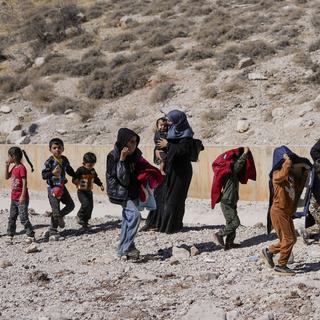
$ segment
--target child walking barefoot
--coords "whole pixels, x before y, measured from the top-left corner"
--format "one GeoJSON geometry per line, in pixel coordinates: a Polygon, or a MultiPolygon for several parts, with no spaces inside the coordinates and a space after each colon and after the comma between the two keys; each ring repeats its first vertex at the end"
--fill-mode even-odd
{"type": "Polygon", "coordinates": [[[26,243],[30,243],[34,241],[34,233],[33,228],[29,220],[28,215],[28,211],[29,197],[27,185],[27,171],[25,166],[21,162],[24,155],[31,168],[33,173],[33,166],[28,157],[25,151],[20,149],[19,147],[11,147],[8,151],[8,158],[5,165],[5,180],[11,178],[11,202],[9,218],[8,223],[6,244],[13,244],[13,238],[16,232],[16,221],[19,215],[21,223],[24,227],[27,235],[26,243]],[[13,164],[13,166],[10,171],[10,165],[13,164]]]}

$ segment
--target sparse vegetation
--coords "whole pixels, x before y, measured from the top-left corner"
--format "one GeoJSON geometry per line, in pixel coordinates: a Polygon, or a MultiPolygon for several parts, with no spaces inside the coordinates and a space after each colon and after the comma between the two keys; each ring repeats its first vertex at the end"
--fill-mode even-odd
{"type": "Polygon", "coordinates": [[[209,85],[207,86],[202,89],[203,95],[205,98],[212,99],[216,97],[218,93],[218,92],[215,86],[211,85],[209,85]]]}
{"type": "Polygon", "coordinates": [[[174,92],[174,84],[172,83],[161,83],[155,88],[151,94],[150,101],[152,103],[163,102],[167,100],[173,96],[174,92]]]}
{"type": "Polygon", "coordinates": [[[87,48],[93,45],[95,36],[92,34],[86,32],[72,39],[72,40],[68,46],[69,48],[74,49],[82,49],[87,48]]]}

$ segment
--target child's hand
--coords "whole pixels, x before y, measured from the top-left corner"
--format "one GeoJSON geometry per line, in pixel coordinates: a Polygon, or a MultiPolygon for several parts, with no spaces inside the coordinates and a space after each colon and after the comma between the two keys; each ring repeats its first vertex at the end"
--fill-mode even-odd
{"type": "Polygon", "coordinates": [[[103,185],[100,187],[101,191],[104,191],[105,189],[103,185]]]}
{"type": "Polygon", "coordinates": [[[120,158],[121,161],[124,161],[129,154],[129,149],[128,147],[124,147],[121,151],[120,158]]]}
{"type": "Polygon", "coordinates": [[[249,147],[244,147],[244,153],[248,154],[250,150],[249,147]]]}
{"type": "Polygon", "coordinates": [[[12,162],[12,161],[9,157],[5,162],[6,166],[9,166],[12,162]]]}
{"type": "Polygon", "coordinates": [[[19,200],[19,204],[22,205],[25,203],[25,196],[23,195],[22,194],[19,200]]]}
{"type": "Polygon", "coordinates": [[[61,173],[61,169],[59,165],[58,165],[52,170],[52,174],[56,177],[59,177],[61,173]]]}

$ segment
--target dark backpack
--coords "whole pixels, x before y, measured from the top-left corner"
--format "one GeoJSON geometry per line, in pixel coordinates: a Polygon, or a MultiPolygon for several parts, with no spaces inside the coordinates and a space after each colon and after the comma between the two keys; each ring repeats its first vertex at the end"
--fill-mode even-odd
{"type": "Polygon", "coordinates": [[[190,159],[192,162],[197,162],[199,157],[199,153],[204,150],[204,147],[202,141],[199,139],[193,139],[192,142],[192,148],[191,152],[190,159]]]}

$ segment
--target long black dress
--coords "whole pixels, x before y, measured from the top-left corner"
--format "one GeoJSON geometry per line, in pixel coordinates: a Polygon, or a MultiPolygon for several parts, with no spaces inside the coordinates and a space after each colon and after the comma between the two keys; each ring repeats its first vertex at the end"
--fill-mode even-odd
{"type": "Polygon", "coordinates": [[[185,200],[186,200],[192,176],[192,167],[190,157],[192,146],[192,138],[182,138],[180,139],[175,139],[169,140],[167,161],[166,164],[167,168],[165,186],[166,187],[165,194],[165,206],[161,216],[161,224],[159,230],[160,232],[169,233],[173,233],[179,231],[183,226],[183,220],[185,209],[185,200]]]}

